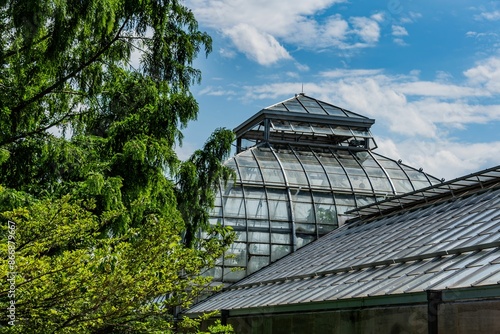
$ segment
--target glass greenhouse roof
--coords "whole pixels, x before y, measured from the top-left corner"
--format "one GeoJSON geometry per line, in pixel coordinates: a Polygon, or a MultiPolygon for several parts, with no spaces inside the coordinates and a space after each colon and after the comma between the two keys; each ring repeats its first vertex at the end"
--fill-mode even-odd
{"type": "Polygon", "coordinates": [[[344,213],[390,197],[428,187],[442,181],[419,170],[373,152],[374,142],[369,128],[375,121],[365,117],[303,95],[299,94],[292,98],[262,110],[234,130],[237,136],[237,154],[225,163],[236,172],[236,181],[220,188],[210,220],[213,224],[220,223],[233,228],[238,237],[218,266],[207,273],[217,281],[234,282],[315,240],[342,225],[347,218],[344,213]],[[250,146],[241,145],[244,140],[250,141],[250,146]]]}

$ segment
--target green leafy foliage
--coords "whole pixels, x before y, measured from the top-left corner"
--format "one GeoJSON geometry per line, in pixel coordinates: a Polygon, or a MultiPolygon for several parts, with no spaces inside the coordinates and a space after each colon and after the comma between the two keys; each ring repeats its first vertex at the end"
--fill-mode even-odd
{"type": "MultiPolygon", "coordinates": [[[[200,72],[191,65],[201,51],[211,52],[211,38],[199,30],[193,13],[178,0],[50,0],[0,1],[0,204],[1,240],[8,240],[10,220],[16,224],[16,326],[7,326],[6,312],[0,315],[0,331],[26,333],[119,333],[170,332],[173,327],[172,313],[175,308],[188,306],[194,297],[210,288],[209,279],[199,275],[206,268],[210,268],[234,238],[229,229],[209,226],[207,212],[213,205],[213,193],[220,181],[227,181],[233,175],[221,164],[229,152],[233,136],[231,131],[219,129],[210,137],[205,146],[184,163],[178,160],[173,147],[182,143],[182,129],[197,117],[198,105],[188,87],[201,79],[200,72]],[[201,228],[209,238],[196,238],[201,228]]],[[[9,302],[9,283],[3,278],[0,282],[0,307],[5,310],[9,302]]],[[[7,242],[0,245],[2,278],[9,274],[7,242]]]]}

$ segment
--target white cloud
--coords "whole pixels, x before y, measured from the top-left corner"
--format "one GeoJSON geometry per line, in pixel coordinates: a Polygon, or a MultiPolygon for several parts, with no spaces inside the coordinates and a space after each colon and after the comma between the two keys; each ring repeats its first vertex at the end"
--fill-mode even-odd
{"type": "Polygon", "coordinates": [[[422,18],[422,14],[420,13],[410,11],[406,16],[400,19],[400,22],[403,23],[413,23],[417,21],[418,19],[422,18]]]}
{"type": "Polygon", "coordinates": [[[500,20],[500,11],[498,10],[491,12],[483,12],[473,17],[477,20],[484,20],[493,21],[500,20]]]}
{"type": "Polygon", "coordinates": [[[392,35],[395,36],[408,36],[408,32],[407,31],[403,26],[397,25],[392,25],[392,35]]]}
{"type": "Polygon", "coordinates": [[[369,44],[372,44],[377,42],[380,36],[380,28],[378,24],[378,21],[372,18],[362,17],[352,17],[350,20],[353,26],[353,33],[358,35],[363,41],[369,44]]]}
{"type": "MultiPolygon", "coordinates": [[[[374,118],[393,133],[406,138],[430,138],[443,140],[452,129],[463,129],[469,124],[483,124],[494,121],[500,121],[500,102],[481,103],[481,98],[494,99],[497,92],[500,72],[500,60],[491,58],[464,72],[463,84],[445,82],[442,74],[438,73],[436,81],[419,80],[419,71],[413,71],[407,75],[387,75],[380,69],[337,69],[320,73],[314,83],[304,83],[304,92],[308,95],[348,108],[355,112],[374,118]]],[[[301,83],[287,82],[245,87],[247,99],[260,99],[289,97],[291,93],[299,92],[301,83]]]]}
{"type": "Polygon", "coordinates": [[[487,59],[477,63],[476,66],[464,72],[464,75],[469,79],[472,84],[477,85],[484,89],[488,92],[493,93],[500,93],[500,57],[491,57],[487,59]]]}
{"type": "Polygon", "coordinates": [[[473,87],[460,86],[456,85],[429,81],[419,81],[417,82],[407,82],[399,84],[397,88],[398,91],[407,95],[422,96],[431,96],[445,98],[461,98],[471,96],[490,96],[489,92],[473,87]]]}
{"type": "Polygon", "coordinates": [[[251,59],[262,65],[270,65],[284,59],[291,59],[291,56],[275,38],[269,34],[259,31],[255,27],[245,24],[240,24],[224,31],[230,37],[237,48],[251,59]]]}
{"type": "Polygon", "coordinates": [[[200,95],[217,96],[232,96],[236,95],[236,92],[232,90],[224,89],[225,88],[218,86],[220,87],[207,86],[206,88],[202,89],[199,93],[200,95]]]}
{"type": "Polygon", "coordinates": [[[500,152],[500,141],[484,143],[473,143],[455,142],[450,140],[424,141],[407,140],[395,142],[394,140],[380,137],[377,141],[379,147],[377,152],[395,159],[402,159],[403,163],[417,168],[423,167],[424,171],[439,178],[444,178],[448,180],[468,174],[486,168],[492,167],[498,165],[499,161],[496,155],[491,152],[500,152]]]}
{"type": "Polygon", "coordinates": [[[311,49],[316,51],[326,48],[350,49],[374,46],[380,38],[380,28],[379,23],[383,21],[385,16],[381,13],[377,13],[369,17],[354,17],[346,20],[339,14],[331,15],[319,21],[318,16],[326,9],[346,0],[312,0],[290,3],[283,0],[256,0],[252,1],[238,0],[188,0],[187,5],[192,8],[199,22],[221,32],[231,40],[235,48],[249,58],[263,65],[270,65],[284,59],[291,59],[290,54],[285,50],[285,45],[311,49]]]}
{"type": "Polygon", "coordinates": [[[337,69],[333,70],[327,71],[320,73],[320,76],[328,78],[351,77],[367,76],[371,76],[382,73],[384,71],[381,69],[356,69],[352,70],[346,69],[337,69]]]}

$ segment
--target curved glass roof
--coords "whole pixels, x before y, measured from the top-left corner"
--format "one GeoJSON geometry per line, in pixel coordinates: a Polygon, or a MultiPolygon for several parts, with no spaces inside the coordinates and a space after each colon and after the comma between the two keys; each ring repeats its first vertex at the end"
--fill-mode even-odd
{"type": "Polygon", "coordinates": [[[234,282],[305,245],[342,225],[345,212],[400,194],[414,191],[442,181],[421,171],[373,152],[371,147],[373,142],[368,128],[375,121],[302,95],[296,97],[270,107],[274,110],[281,108],[290,109],[269,114],[269,109],[264,109],[235,130],[239,149],[237,154],[225,163],[236,171],[236,181],[220,188],[211,217],[212,224],[219,222],[234,229],[238,238],[223,258],[221,265],[207,272],[217,281],[234,282]],[[288,128],[277,131],[273,126],[277,120],[283,122],[307,124],[308,128],[288,128]],[[324,114],[319,118],[311,119],[306,116],[313,112],[319,113],[317,105],[321,107],[324,114]],[[344,127],[343,133],[333,131],[313,132],[313,128],[333,129],[344,127]],[[245,150],[240,144],[250,137],[251,146],[245,150]],[[280,131],[284,131],[288,135],[278,138],[280,131]],[[305,116],[304,120],[297,116],[298,112],[305,116]],[[290,103],[297,107],[291,112],[290,103]],[[339,116],[333,110],[345,113],[339,116]],[[297,100],[304,111],[299,110],[297,100]],[[346,118],[357,119],[353,123],[346,118]],[[322,140],[314,139],[318,135],[322,140]]]}

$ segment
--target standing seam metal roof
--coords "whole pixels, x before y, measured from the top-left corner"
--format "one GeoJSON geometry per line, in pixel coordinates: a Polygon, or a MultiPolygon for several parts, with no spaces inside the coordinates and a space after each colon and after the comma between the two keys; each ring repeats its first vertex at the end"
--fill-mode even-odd
{"type": "Polygon", "coordinates": [[[224,291],[194,306],[188,313],[195,313],[221,309],[241,309],[280,305],[298,304],[365,297],[421,292],[429,289],[439,290],[498,285],[500,278],[500,166],[452,181],[447,184],[449,197],[408,210],[404,209],[370,221],[343,226],[316,241],[234,284],[224,291]],[[460,189],[459,194],[452,194],[451,189],[460,189]]]}

